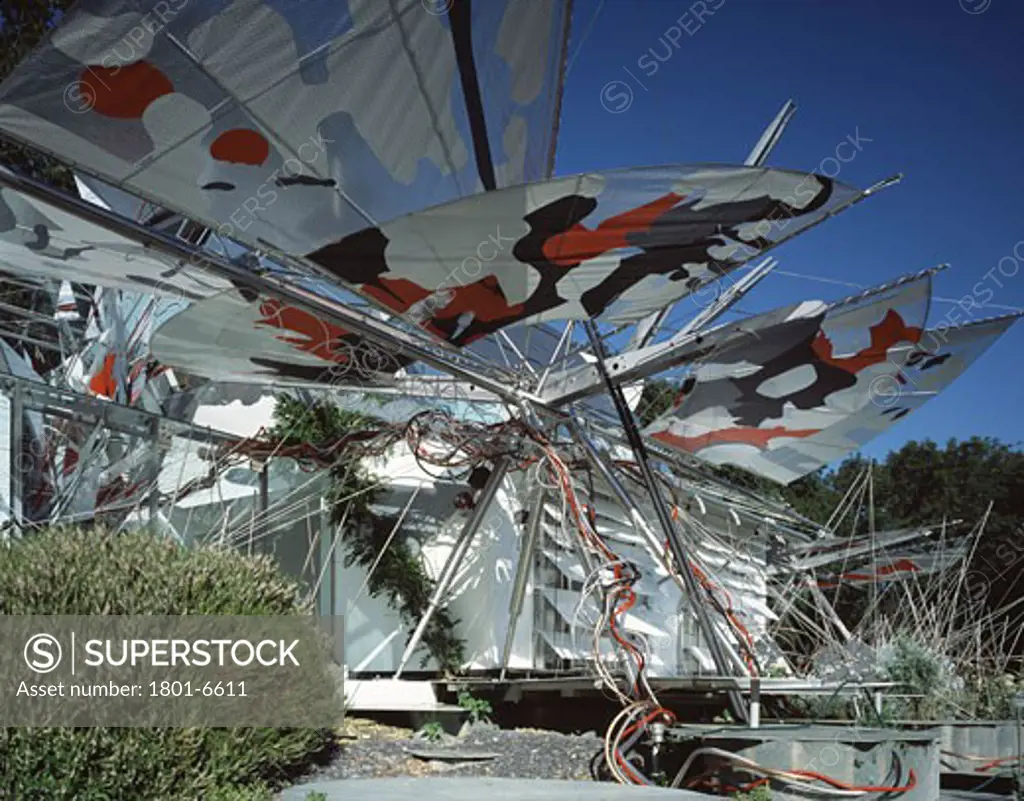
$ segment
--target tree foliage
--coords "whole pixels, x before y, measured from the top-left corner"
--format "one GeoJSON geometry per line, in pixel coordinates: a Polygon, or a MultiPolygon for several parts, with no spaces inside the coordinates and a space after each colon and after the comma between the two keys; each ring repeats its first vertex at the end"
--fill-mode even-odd
{"type": "MultiPolygon", "coordinates": [[[[11,0],[0,5],[0,80],[4,79],[20,62],[24,60],[71,5],[74,0],[11,0]]],[[[75,186],[70,171],[54,159],[16,143],[0,138],[0,164],[11,167],[33,177],[72,192],[75,186]]]]}
{"type": "MultiPolygon", "coordinates": [[[[943,447],[930,440],[909,442],[873,466],[876,528],[889,528],[915,525],[940,524],[944,520],[962,520],[970,524],[980,519],[991,500],[993,509],[986,527],[986,540],[993,541],[1011,536],[1024,520],[1024,451],[993,438],[974,437],[961,441],[952,438],[943,447]]],[[[855,454],[830,471],[813,474],[787,487],[783,493],[799,512],[821,521],[823,512],[831,510],[868,466],[868,459],[855,454]]]]}
{"type": "Polygon", "coordinates": [[[678,391],[677,383],[664,379],[649,379],[644,384],[640,401],[637,407],[638,419],[641,427],[646,427],[664,413],[672,408],[673,401],[678,391]]]}
{"type": "MultiPolygon", "coordinates": [[[[0,4],[0,82],[4,79],[34,48],[71,4],[72,0],[11,0],[0,4]]],[[[25,346],[35,366],[44,372],[56,366],[60,358],[59,343],[55,326],[0,307],[0,334],[17,347],[25,346]]],[[[0,165],[74,193],[74,182],[70,171],[53,158],[0,136],[0,165]]],[[[0,272],[0,303],[33,312],[44,317],[52,317],[55,310],[49,293],[36,290],[23,283],[10,280],[9,274],[0,272]]]]}

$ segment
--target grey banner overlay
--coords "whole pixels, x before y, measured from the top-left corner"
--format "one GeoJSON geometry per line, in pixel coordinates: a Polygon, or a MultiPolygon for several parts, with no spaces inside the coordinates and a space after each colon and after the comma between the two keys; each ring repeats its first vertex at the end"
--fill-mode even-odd
{"type": "Polygon", "coordinates": [[[340,618],[299,616],[0,616],[0,691],[0,726],[229,727],[335,727],[341,720],[342,702],[340,618]]]}

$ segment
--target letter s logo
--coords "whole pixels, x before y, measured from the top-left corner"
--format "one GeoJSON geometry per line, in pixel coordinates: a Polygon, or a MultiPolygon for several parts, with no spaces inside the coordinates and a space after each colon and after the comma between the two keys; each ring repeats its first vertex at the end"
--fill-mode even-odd
{"type": "Polygon", "coordinates": [[[24,658],[30,669],[37,673],[48,673],[58,667],[62,658],[62,651],[59,641],[50,634],[36,634],[29,638],[24,649],[24,658]]]}

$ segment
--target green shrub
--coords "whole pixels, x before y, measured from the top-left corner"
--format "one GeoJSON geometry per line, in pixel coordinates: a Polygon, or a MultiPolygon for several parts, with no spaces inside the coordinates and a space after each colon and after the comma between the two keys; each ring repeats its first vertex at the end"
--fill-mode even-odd
{"type": "Polygon", "coordinates": [[[274,801],[274,792],[264,784],[241,787],[229,787],[216,790],[206,796],[204,801],[274,801]]]}
{"type": "Polygon", "coordinates": [[[967,682],[967,688],[958,701],[960,706],[966,708],[975,720],[1012,720],[1015,716],[1013,702],[1017,693],[1024,689],[1024,682],[1021,677],[1010,674],[991,675],[979,672],[967,682]]]}
{"type": "Polygon", "coordinates": [[[419,731],[419,735],[425,740],[429,742],[438,742],[442,740],[444,736],[444,730],[442,724],[436,721],[431,721],[424,724],[419,731]]]}
{"type": "MultiPolygon", "coordinates": [[[[254,728],[0,728],[0,798],[114,801],[122,799],[189,799],[255,800],[269,797],[270,788],[305,770],[332,746],[334,738],[330,730],[254,728]]],[[[118,534],[66,528],[47,530],[0,548],[0,613],[70,615],[276,615],[308,612],[298,584],[281,574],[268,557],[246,557],[238,552],[220,549],[191,549],[145,533],[118,534]]]]}
{"type": "Polygon", "coordinates": [[[54,528],[26,538],[0,550],[0,614],[107,615],[182,614],[228,615],[274,615],[295,613],[306,609],[299,585],[281,573],[270,557],[244,557],[238,551],[216,548],[185,548],[173,541],[141,532],[116,534],[72,528],[54,528]]]}
{"type": "Polygon", "coordinates": [[[463,689],[458,696],[458,705],[467,712],[472,723],[490,723],[493,712],[493,706],[485,699],[477,698],[467,689],[463,689]]]}
{"type": "Polygon", "coordinates": [[[948,657],[906,635],[901,635],[879,651],[886,679],[900,685],[900,692],[910,694],[911,698],[887,697],[884,703],[885,715],[898,719],[931,720],[943,719],[951,714],[950,700],[963,696],[963,681],[956,673],[954,665],[948,657]]]}
{"type": "Polygon", "coordinates": [[[828,696],[820,695],[797,696],[789,699],[794,712],[797,716],[815,720],[852,720],[856,718],[853,706],[849,699],[835,696],[837,695],[833,694],[828,696]]]}

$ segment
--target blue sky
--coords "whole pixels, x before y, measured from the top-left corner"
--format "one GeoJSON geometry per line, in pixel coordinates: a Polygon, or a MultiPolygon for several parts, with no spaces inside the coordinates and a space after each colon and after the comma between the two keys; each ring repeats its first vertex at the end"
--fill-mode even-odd
{"type": "MultiPolygon", "coordinates": [[[[834,0],[686,0],[576,0],[556,170],[558,175],[614,167],[710,161],[741,163],[763,129],[789,97],[800,107],[768,164],[816,171],[846,137],[858,138],[862,147],[836,178],[862,188],[901,171],[904,181],[774,251],[782,270],[867,286],[944,262],[952,267],[936,279],[935,295],[959,300],[982,281],[994,292],[986,307],[959,314],[954,303],[935,301],[929,321],[932,325],[953,310],[951,321],[986,318],[1024,307],[1024,88],[1024,4],[1017,0],[834,0]]],[[[1024,357],[1024,322],[1019,322],[947,391],[899,423],[864,451],[877,457],[911,439],[994,436],[1010,443],[1024,442],[1024,357]]],[[[777,275],[769,277],[741,305],[745,311],[758,311],[802,299],[837,299],[855,290],[832,283],[777,275]]]]}

